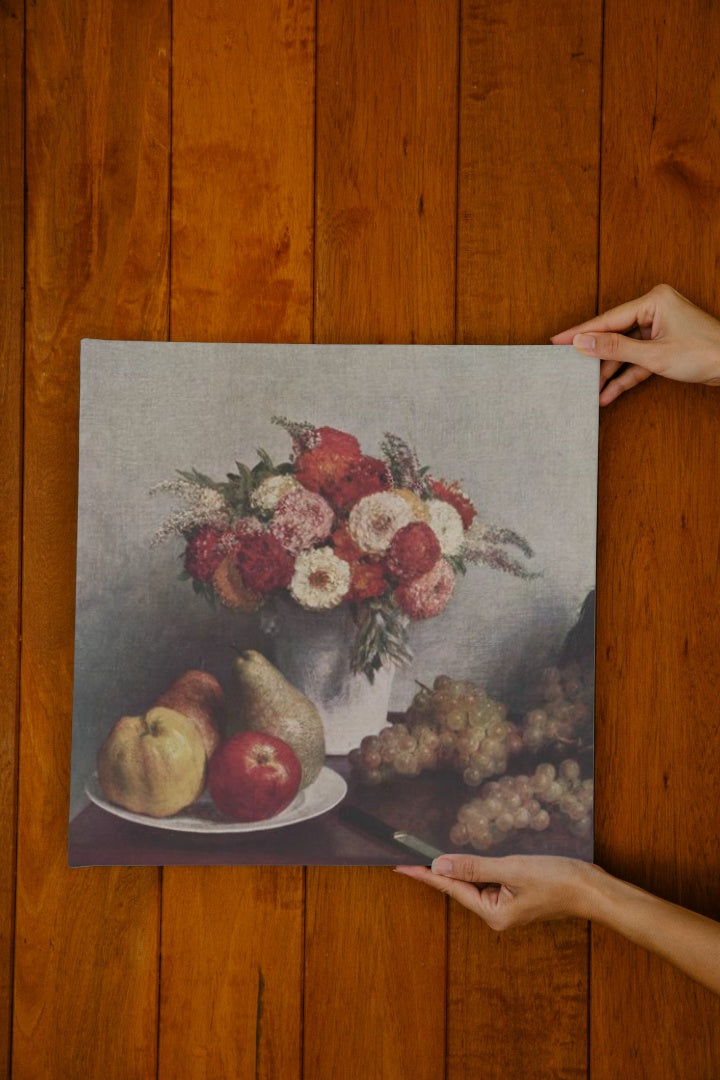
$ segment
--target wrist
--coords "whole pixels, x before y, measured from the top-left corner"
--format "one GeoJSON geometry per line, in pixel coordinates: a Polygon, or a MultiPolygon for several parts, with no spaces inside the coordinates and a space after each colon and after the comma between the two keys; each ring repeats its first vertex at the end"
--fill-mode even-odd
{"type": "Polygon", "coordinates": [[[576,879],[571,894],[572,914],[583,919],[602,922],[612,921],[612,910],[614,905],[622,899],[619,895],[625,883],[612,876],[595,863],[579,862],[576,867],[576,879]]]}

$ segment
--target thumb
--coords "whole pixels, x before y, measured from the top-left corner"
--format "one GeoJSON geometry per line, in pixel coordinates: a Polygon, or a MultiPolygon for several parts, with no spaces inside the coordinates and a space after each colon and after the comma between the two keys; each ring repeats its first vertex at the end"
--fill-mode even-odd
{"type": "Polygon", "coordinates": [[[611,360],[619,364],[630,364],[639,366],[653,372],[661,365],[662,345],[658,342],[639,340],[622,334],[606,332],[576,334],[571,344],[583,354],[605,360],[611,360]]]}
{"type": "Polygon", "coordinates": [[[458,880],[483,884],[494,882],[500,883],[504,880],[507,869],[500,859],[466,855],[444,855],[435,859],[432,865],[432,873],[458,880]]]}

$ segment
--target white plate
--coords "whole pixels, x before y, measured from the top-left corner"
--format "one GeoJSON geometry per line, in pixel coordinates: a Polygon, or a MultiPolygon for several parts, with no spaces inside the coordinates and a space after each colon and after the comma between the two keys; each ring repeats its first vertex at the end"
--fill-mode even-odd
{"type": "Polygon", "coordinates": [[[105,799],[99,786],[96,772],[88,782],[85,791],[91,801],[104,810],[116,816],[135,823],[161,829],[184,832],[213,834],[220,833],[244,833],[268,830],[294,824],[311,819],[327,812],[342,800],[347,790],[346,782],[337,772],[324,766],[316,780],[297,795],[293,802],[283,811],[272,818],[251,822],[232,822],[223,818],[214,806],[206,791],[198,801],[173,817],[159,818],[132,812],[105,799]]]}

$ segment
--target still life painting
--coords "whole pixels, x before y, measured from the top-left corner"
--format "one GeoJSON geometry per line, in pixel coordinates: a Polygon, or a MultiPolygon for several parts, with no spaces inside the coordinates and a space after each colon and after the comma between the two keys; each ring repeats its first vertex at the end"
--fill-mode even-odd
{"type": "Polygon", "coordinates": [[[375,865],[426,862],[443,851],[552,853],[592,859],[594,640],[597,443],[597,371],[572,349],[558,347],[291,345],[84,341],[82,345],[75,670],[69,864],[216,864],[375,865]]]}

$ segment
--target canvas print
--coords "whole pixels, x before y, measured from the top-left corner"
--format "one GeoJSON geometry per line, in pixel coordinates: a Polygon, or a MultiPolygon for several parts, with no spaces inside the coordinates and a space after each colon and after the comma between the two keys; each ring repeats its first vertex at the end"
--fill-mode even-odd
{"type": "Polygon", "coordinates": [[[321,346],[84,341],[82,345],[75,672],[69,864],[387,864],[427,862],[443,851],[553,853],[592,859],[594,642],[597,439],[597,371],[570,347],[321,346]]]}

